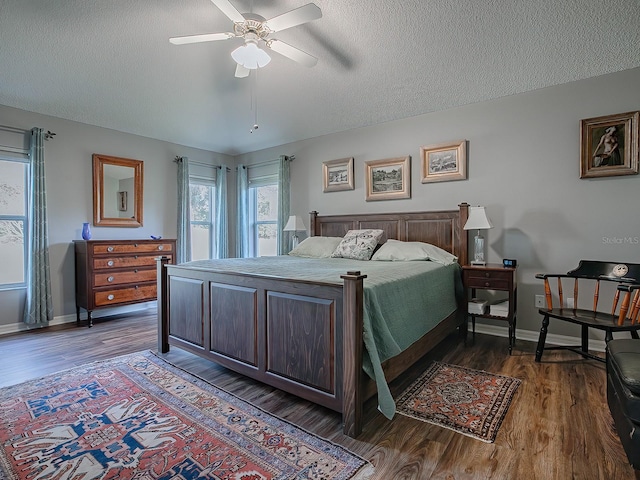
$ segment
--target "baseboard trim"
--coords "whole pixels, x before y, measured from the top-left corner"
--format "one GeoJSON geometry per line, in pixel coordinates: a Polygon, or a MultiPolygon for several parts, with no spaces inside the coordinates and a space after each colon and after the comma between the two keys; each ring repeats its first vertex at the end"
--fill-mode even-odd
{"type": "MultiPolygon", "coordinates": [[[[549,345],[574,345],[580,347],[581,339],[578,337],[554,334],[547,334],[545,343],[549,345]]],[[[503,337],[508,337],[508,327],[504,326],[498,326],[479,323],[476,320],[476,333],[479,333],[503,337]]],[[[516,328],[516,339],[537,343],[539,335],[539,331],[524,330],[516,328]]],[[[604,352],[606,345],[605,340],[589,339],[589,350],[600,352],[604,352]]],[[[469,322],[469,331],[472,331],[472,324],[469,322]]]]}
{"type": "MultiPolygon", "coordinates": [[[[0,336],[44,328],[76,322],[76,314],[69,314],[54,317],[54,319],[46,325],[29,325],[22,322],[8,325],[0,325],[0,336]]],[[[155,310],[157,301],[153,301],[129,306],[108,308],[92,311],[92,318],[95,319],[117,315],[139,312],[149,310],[155,310]]],[[[84,310],[80,316],[82,321],[87,320],[87,315],[84,310]]]]}

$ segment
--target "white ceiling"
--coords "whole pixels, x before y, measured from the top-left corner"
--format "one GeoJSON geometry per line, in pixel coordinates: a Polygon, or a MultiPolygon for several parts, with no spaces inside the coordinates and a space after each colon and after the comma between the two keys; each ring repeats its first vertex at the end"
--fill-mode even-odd
{"type": "MultiPolygon", "coordinates": [[[[274,36],[319,58],[317,66],[308,69],[270,51],[272,62],[249,79],[234,79],[235,64],[229,55],[241,39],[177,46],[168,43],[168,37],[232,30],[231,21],[209,0],[0,0],[0,104],[194,147],[234,155],[330,133],[454,107],[640,66],[640,1],[636,0],[314,0],[324,15],[319,20],[280,32],[274,36]],[[252,134],[251,83],[256,82],[259,129],[252,134]]],[[[300,6],[311,0],[230,0],[240,12],[256,12],[267,19],[300,6]]]]}

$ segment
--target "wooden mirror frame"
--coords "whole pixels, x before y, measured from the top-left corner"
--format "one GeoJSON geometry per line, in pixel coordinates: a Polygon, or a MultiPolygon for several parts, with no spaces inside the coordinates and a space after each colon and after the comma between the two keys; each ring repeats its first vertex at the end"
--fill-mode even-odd
{"type": "Polygon", "coordinates": [[[141,227],[143,224],[143,161],[123,158],[114,157],[97,154],[93,154],[93,225],[98,226],[121,227],[141,227]],[[105,203],[105,182],[104,167],[107,165],[119,166],[133,168],[134,173],[133,176],[133,214],[129,217],[106,217],[104,205],[105,203]]]}

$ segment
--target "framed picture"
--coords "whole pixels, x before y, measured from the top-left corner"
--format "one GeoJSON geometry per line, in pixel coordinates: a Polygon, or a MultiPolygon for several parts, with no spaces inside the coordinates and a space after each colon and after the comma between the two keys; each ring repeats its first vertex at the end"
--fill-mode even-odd
{"type": "Polygon", "coordinates": [[[411,198],[410,191],[410,156],[405,157],[372,161],[365,162],[366,172],[366,201],[401,199],[411,198]]]}
{"type": "Polygon", "coordinates": [[[354,190],[354,160],[352,156],[351,158],[346,158],[323,162],[323,192],[329,192],[347,190],[354,190]]]}
{"type": "Polygon", "coordinates": [[[580,178],[589,178],[628,175],[638,174],[639,138],[639,112],[629,112],[625,113],[598,117],[581,120],[580,145],[580,178]]]}
{"type": "Polygon", "coordinates": [[[421,183],[462,180],[467,179],[467,175],[466,166],[467,162],[466,153],[466,139],[454,142],[444,143],[428,146],[421,147],[422,173],[421,183]]]}
{"type": "Polygon", "coordinates": [[[119,191],[118,194],[118,210],[121,211],[127,211],[127,191],[119,191]]]}

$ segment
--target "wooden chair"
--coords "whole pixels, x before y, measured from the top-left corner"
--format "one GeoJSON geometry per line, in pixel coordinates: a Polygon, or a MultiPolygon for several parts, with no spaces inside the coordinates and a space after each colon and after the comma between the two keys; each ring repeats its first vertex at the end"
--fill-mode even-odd
{"type": "Polygon", "coordinates": [[[589,328],[605,331],[605,341],[610,342],[613,332],[628,331],[632,337],[638,339],[640,303],[640,264],[628,264],[581,260],[577,268],[565,274],[537,274],[536,278],[544,280],[545,293],[547,308],[538,310],[543,317],[542,325],[536,350],[535,362],[540,362],[544,350],[559,349],[568,349],[588,358],[605,362],[604,358],[588,353],[589,328]],[[545,347],[548,326],[551,318],[581,325],[581,346],[553,346],[545,347]],[[578,308],[579,286],[586,288],[593,287],[592,309],[578,308]],[[573,279],[573,305],[565,305],[562,278],[573,279]],[[611,290],[611,300],[606,310],[599,310],[599,304],[601,293],[600,287],[603,282],[603,290],[611,290]],[[554,308],[550,283],[550,278],[557,278],[557,292],[559,304],[554,308]],[[606,284],[616,288],[604,288],[606,284]]]}

